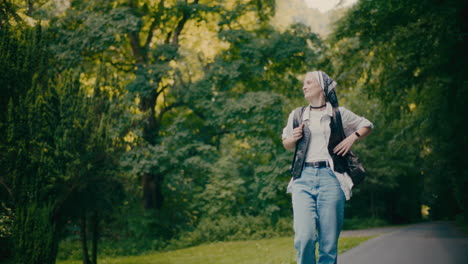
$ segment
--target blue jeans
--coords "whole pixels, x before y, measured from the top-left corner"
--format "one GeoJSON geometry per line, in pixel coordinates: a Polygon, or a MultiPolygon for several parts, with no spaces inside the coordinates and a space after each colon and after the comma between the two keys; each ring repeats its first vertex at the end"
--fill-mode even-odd
{"type": "Polygon", "coordinates": [[[319,248],[318,264],[336,264],[338,252],[338,240],[343,223],[345,196],[334,173],[330,168],[324,167],[319,168],[311,167],[304,167],[301,176],[294,180],[292,190],[292,201],[294,216],[294,228],[295,234],[294,241],[294,245],[297,251],[297,264],[316,264],[315,249],[315,244],[318,240],[319,248]]]}

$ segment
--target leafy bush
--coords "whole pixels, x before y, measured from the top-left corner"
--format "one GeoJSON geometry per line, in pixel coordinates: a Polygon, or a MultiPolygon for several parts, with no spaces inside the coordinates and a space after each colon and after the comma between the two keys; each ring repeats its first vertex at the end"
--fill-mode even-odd
{"type": "MultiPolygon", "coordinates": [[[[248,216],[238,215],[236,216],[220,216],[216,219],[210,218],[203,218],[196,227],[191,230],[183,231],[175,238],[168,240],[151,238],[148,236],[140,236],[124,237],[117,239],[102,238],[99,243],[99,256],[117,256],[140,255],[146,251],[163,250],[170,250],[183,248],[209,242],[224,241],[259,239],[283,236],[293,235],[292,218],[281,218],[274,223],[268,216],[248,216]]],[[[78,260],[82,258],[82,251],[79,237],[70,237],[60,242],[59,250],[57,258],[60,260],[73,259],[78,260]]]]}
{"type": "Polygon", "coordinates": [[[281,218],[274,224],[269,217],[263,216],[246,216],[238,215],[236,216],[221,216],[216,219],[210,218],[208,217],[201,219],[197,227],[190,231],[183,232],[175,239],[169,240],[169,246],[165,249],[174,249],[201,244],[206,242],[225,241],[252,239],[259,239],[289,235],[293,234],[292,221],[290,218],[281,218]]]}
{"type": "MultiPolygon", "coordinates": [[[[145,238],[141,239],[131,238],[126,238],[121,240],[116,240],[104,239],[98,244],[99,256],[106,256],[110,257],[140,255],[148,251],[155,251],[160,250],[166,247],[167,243],[161,240],[145,238]]],[[[59,251],[57,257],[58,260],[78,260],[82,259],[82,253],[81,242],[77,239],[66,239],[60,242],[59,251]]]]}

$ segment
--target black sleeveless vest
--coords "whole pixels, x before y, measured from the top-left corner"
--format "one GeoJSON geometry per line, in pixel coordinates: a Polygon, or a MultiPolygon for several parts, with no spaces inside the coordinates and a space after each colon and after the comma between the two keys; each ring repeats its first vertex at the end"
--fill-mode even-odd
{"type": "MultiPolygon", "coordinates": [[[[333,107],[333,114],[330,121],[330,126],[331,132],[329,140],[328,149],[329,152],[334,164],[334,170],[340,173],[344,173],[347,169],[347,162],[344,156],[337,155],[333,153],[334,147],[340,143],[345,137],[343,130],[342,124],[341,115],[337,107],[333,107]]],[[[290,170],[294,179],[299,178],[301,175],[305,161],[311,136],[311,132],[308,126],[303,126],[303,137],[296,142],[296,147],[293,159],[290,170]]],[[[302,117],[305,107],[299,107],[294,110],[293,128],[298,127],[302,121],[302,117]]]]}

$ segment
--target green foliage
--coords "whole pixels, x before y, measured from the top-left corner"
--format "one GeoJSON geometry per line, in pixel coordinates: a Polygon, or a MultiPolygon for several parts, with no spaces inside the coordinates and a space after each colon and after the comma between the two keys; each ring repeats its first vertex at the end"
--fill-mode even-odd
{"type": "Polygon", "coordinates": [[[15,215],[16,219],[14,226],[14,232],[15,236],[14,245],[15,245],[14,249],[16,253],[15,263],[32,263],[55,263],[55,259],[58,247],[57,229],[52,219],[55,208],[55,205],[51,203],[47,205],[41,205],[37,204],[29,204],[18,209],[15,215]]]}
{"type": "MultiPolygon", "coordinates": [[[[301,76],[307,71],[321,69],[337,80],[340,104],[373,121],[376,129],[369,137],[353,146],[369,173],[367,180],[353,191],[353,199],[346,204],[346,228],[418,221],[422,204],[429,204],[434,219],[466,214],[467,197],[463,189],[468,179],[463,160],[466,138],[463,128],[467,114],[462,102],[466,96],[466,53],[461,11],[466,6],[460,1],[360,1],[338,22],[331,37],[324,42],[305,25],[296,24],[280,32],[267,24],[275,11],[274,0],[259,1],[162,1],[156,4],[146,1],[72,1],[71,7],[61,10],[53,5],[35,6],[28,15],[49,21],[46,35],[41,28],[29,29],[23,23],[15,29],[7,23],[1,25],[0,64],[0,124],[0,162],[2,166],[0,196],[5,205],[0,210],[0,220],[14,216],[12,238],[7,227],[0,230],[9,246],[14,236],[17,248],[28,248],[43,232],[45,239],[37,247],[50,245],[49,258],[54,254],[57,240],[63,239],[61,258],[79,256],[80,235],[97,234],[81,227],[79,222],[91,223],[91,216],[99,213],[99,233],[102,237],[102,254],[138,254],[147,250],[183,247],[207,242],[291,235],[291,202],[286,190],[292,153],[284,150],[280,136],[290,110],[306,103],[301,92],[301,76]],[[159,205],[147,210],[140,205],[142,193],[151,200],[159,205]],[[37,224],[37,232],[25,232],[37,224]]],[[[0,17],[12,22],[21,8],[2,4],[0,17]]],[[[22,257],[38,256],[36,250],[22,257]]]]}
{"type": "Polygon", "coordinates": [[[4,151],[1,157],[2,165],[6,173],[1,175],[1,182],[7,192],[2,192],[2,196],[14,210],[15,217],[12,238],[15,251],[15,260],[19,263],[54,263],[59,238],[58,234],[66,220],[77,216],[88,210],[110,211],[121,193],[115,176],[119,147],[112,146],[114,139],[110,130],[112,120],[107,118],[106,114],[117,113],[111,111],[107,99],[108,94],[97,89],[93,91],[93,98],[79,83],[80,74],[73,71],[57,73],[47,69],[49,64],[50,51],[45,48],[49,35],[41,31],[41,26],[33,29],[27,29],[17,37],[3,30],[9,37],[6,45],[2,46],[2,58],[7,58],[13,70],[6,71],[1,80],[7,90],[8,108],[6,113],[2,112],[1,128],[5,136],[1,146],[4,151]],[[13,86],[14,79],[19,79],[18,86],[13,86]],[[10,56],[18,57],[17,61],[11,60],[10,56]],[[22,72],[14,68],[23,68],[22,72]]]}
{"type": "Polygon", "coordinates": [[[248,207],[248,203],[245,199],[247,192],[244,179],[240,176],[239,169],[236,164],[238,164],[232,158],[226,157],[217,161],[214,165],[208,182],[205,186],[205,190],[197,197],[201,202],[200,209],[207,215],[225,215],[232,214],[238,211],[242,211],[242,208],[248,207]]]}
{"type": "MultiPolygon", "coordinates": [[[[343,19],[339,21],[329,41],[332,46],[329,56],[334,58],[332,62],[334,74],[342,86],[362,94],[362,98],[373,99],[371,103],[359,102],[375,114],[381,132],[369,138],[367,146],[379,146],[366,155],[370,162],[366,162],[371,174],[368,189],[373,185],[373,194],[381,193],[376,200],[371,199],[371,203],[381,203],[379,216],[388,214],[387,218],[397,222],[411,221],[419,219],[418,208],[423,204],[429,204],[433,218],[448,216],[452,218],[459,212],[466,212],[468,197],[462,188],[468,182],[462,159],[466,143],[463,126],[468,120],[461,98],[465,98],[468,90],[464,78],[466,70],[466,39],[460,38],[464,31],[462,11],[467,6],[461,1],[372,1],[361,1],[351,9],[343,19]]],[[[364,192],[357,195],[362,197],[364,192]]]]}
{"type": "MultiPolygon", "coordinates": [[[[128,256],[132,256],[144,254],[150,251],[162,250],[167,244],[164,240],[160,240],[153,238],[147,238],[131,239],[127,238],[123,240],[105,238],[101,238],[99,246],[99,256],[106,257],[128,256]]],[[[60,241],[59,250],[57,257],[57,261],[72,260],[82,260],[83,249],[82,249],[80,240],[68,237],[65,239],[60,241]]]]}
{"type": "Polygon", "coordinates": [[[5,59],[5,74],[1,77],[2,88],[6,90],[7,109],[3,109],[0,121],[2,133],[1,145],[2,151],[1,161],[2,167],[1,182],[7,192],[2,192],[2,200],[5,199],[7,208],[13,208],[14,221],[11,236],[12,253],[16,263],[52,263],[55,259],[57,248],[57,230],[55,218],[56,203],[53,192],[53,182],[56,178],[53,148],[52,134],[55,128],[53,122],[53,112],[49,109],[48,100],[52,92],[47,88],[46,59],[48,55],[45,45],[47,38],[39,25],[34,28],[26,28],[22,33],[12,34],[9,28],[2,28],[2,35],[6,38],[5,45],[1,46],[1,57],[5,59]],[[20,81],[15,84],[15,79],[20,81]]]}
{"type": "Polygon", "coordinates": [[[158,221],[180,224],[176,225],[159,226],[158,233],[175,233],[197,224],[200,218],[215,213],[270,215],[275,219],[287,214],[291,206],[285,191],[285,183],[288,179],[289,154],[283,152],[278,131],[282,130],[283,120],[282,98],[278,93],[291,91],[290,87],[298,83],[294,73],[303,73],[309,60],[315,56],[306,41],[317,41],[315,34],[307,34],[305,28],[298,26],[281,34],[268,27],[251,33],[245,30],[233,30],[240,35],[248,35],[248,41],[240,42],[233,37],[231,47],[225,52],[221,53],[213,63],[207,66],[204,77],[195,82],[184,83],[182,79],[174,85],[173,91],[180,92],[181,107],[175,112],[167,114],[162,123],[159,143],[154,146],[143,144],[126,153],[122,163],[132,174],[141,175],[148,173],[164,176],[163,186],[164,204],[160,215],[169,217],[158,221]],[[271,78],[279,83],[273,87],[267,86],[254,86],[247,78],[254,67],[262,69],[268,64],[275,69],[262,70],[255,77],[258,81],[265,83],[271,78]],[[257,65],[248,61],[244,62],[239,54],[234,58],[225,54],[238,54],[239,50],[254,50],[249,58],[266,64],[257,65]],[[222,68],[231,65],[235,59],[243,65],[234,71],[222,68]],[[275,67],[280,68],[291,67],[287,71],[281,73],[275,67]],[[280,56],[269,55],[273,51],[284,54],[280,56]],[[275,35],[275,42],[268,41],[271,35],[275,35]],[[229,83],[233,88],[227,87],[220,82],[229,83]],[[263,46],[257,46],[259,38],[263,46]],[[263,58],[272,57],[269,62],[263,58]],[[178,208],[177,213],[171,208],[178,208]],[[281,197],[280,203],[277,194],[281,197]]]}
{"type": "Polygon", "coordinates": [[[11,208],[6,207],[5,203],[3,201],[1,205],[2,207],[2,211],[3,211],[0,215],[0,239],[3,239],[7,237],[11,236],[12,232],[13,214],[11,208]]]}
{"type": "Polygon", "coordinates": [[[170,241],[167,249],[177,249],[209,242],[220,241],[227,241],[253,239],[260,239],[288,235],[292,234],[292,218],[283,218],[275,224],[267,217],[241,216],[243,215],[229,216],[224,214],[220,214],[214,218],[208,217],[202,218],[196,228],[192,231],[186,231],[181,233],[177,238],[170,241]]]}
{"type": "Polygon", "coordinates": [[[455,223],[459,229],[460,229],[465,233],[463,234],[468,235],[468,221],[464,216],[463,214],[458,214],[455,219],[455,223]]]}
{"type": "Polygon", "coordinates": [[[77,66],[80,61],[85,71],[87,66],[94,65],[96,59],[103,56],[108,57],[118,56],[125,51],[121,49],[123,35],[132,32],[136,32],[142,27],[141,22],[138,17],[131,13],[131,9],[125,7],[111,8],[107,0],[93,4],[90,2],[74,2],[78,5],[73,8],[67,9],[65,16],[57,17],[52,17],[50,22],[54,31],[54,41],[51,48],[56,57],[57,61],[60,61],[59,70],[77,66]],[[86,63],[81,62],[83,59],[87,59],[86,63]]]}
{"type": "Polygon", "coordinates": [[[389,222],[383,219],[379,218],[364,218],[355,217],[351,218],[346,218],[344,221],[342,230],[353,230],[370,228],[375,227],[380,227],[389,225],[389,222]]]}
{"type": "Polygon", "coordinates": [[[251,91],[271,91],[280,93],[286,96],[293,94],[290,88],[298,85],[297,74],[303,74],[318,63],[318,53],[321,43],[317,35],[311,32],[304,26],[300,24],[296,24],[281,34],[271,27],[264,27],[254,31],[238,30],[225,30],[220,33],[220,38],[230,43],[231,47],[220,55],[213,66],[212,83],[222,91],[229,91],[239,93],[251,91]],[[318,48],[311,48],[312,45],[318,48]]]}
{"type": "Polygon", "coordinates": [[[4,202],[2,202],[0,214],[0,256],[2,256],[1,260],[8,259],[12,255],[13,243],[12,239],[13,231],[14,217],[14,213],[12,209],[7,207],[4,202]]]}

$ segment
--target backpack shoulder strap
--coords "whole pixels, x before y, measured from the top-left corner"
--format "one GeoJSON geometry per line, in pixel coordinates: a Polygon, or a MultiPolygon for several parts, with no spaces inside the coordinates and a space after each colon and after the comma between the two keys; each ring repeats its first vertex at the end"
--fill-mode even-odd
{"type": "Polygon", "coordinates": [[[305,107],[297,107],[294,111],[293,124],[293,128],[295,128],[299,126],[301,124],[303,113],[305,109],[305,107]]]}
{"type": "Polygon", "coordinates": [[[338,107],[337,107],[333,109],[333,117],[332,119],[335,124],[337,131],[342,139],[345,139],[346,137],[344,131],[344,129],[342,121],[342,116],[340,111],[338,107]]]}
{"type": "MultiPolygon", "coordinates": [[[[293,123],[293,128],[295,128],[299,126],[301,124],[303,113],[306,107],[298,107],[294,110],[293,123]]],[[[294,169],[294,164],[296,159],[298,147],[298,144],[296,144],[296,145],[293,158],[292,163],[290,167],[290,172],[293,173],[294,169]]]]}

